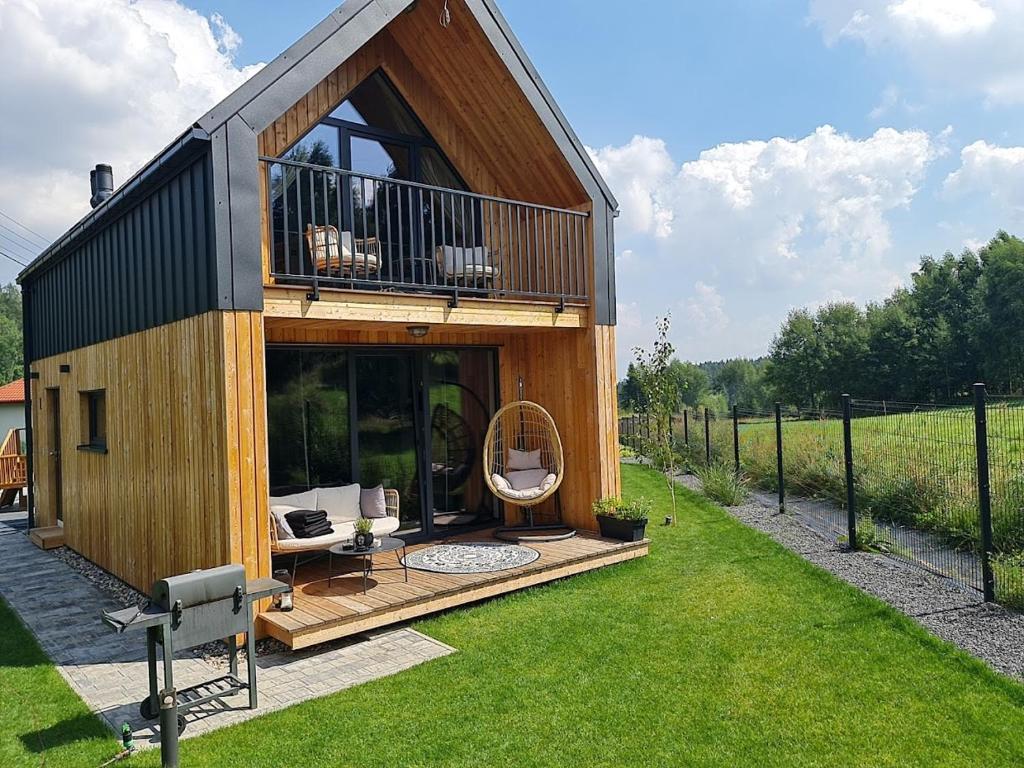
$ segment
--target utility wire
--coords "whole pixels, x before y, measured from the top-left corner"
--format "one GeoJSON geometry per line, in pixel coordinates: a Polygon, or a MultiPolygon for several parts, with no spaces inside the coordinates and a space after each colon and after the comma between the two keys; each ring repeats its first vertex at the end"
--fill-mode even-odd
{"type": "Polygon", "coordinates": [[[40,241],[42,246],[45,247],[51,243],[49,239],[23,224],[17,220],[0,210],[0,216],[8,220],[27,232],[37,237],[40,241]]]}
{"type": "Polygon", "coordinates": [[[18,259],[1,249],[0,250],[0,256],[4,257],[17,264],[23,267],[27,267],[28,264],[18,259]]]}
{"type": "Polygon", "coordinates": [[[0,222],[0,229],[10,233],[10,235],[6,235],[5,237],[10,240],[12,236],[24,243],[32,250],[33,254],[37,253],[41,250],[41,246],[37,243],[30,240],[9,227],[0,222]]]}
{"type": "Polygon", "coordinates": [[[9,249],[16,249],[22,252],[28,256],[28,258],[33,259],[38,255],[39,249],[34,245],[30,248],[15,241],[8,235],[7,235],[0,231],[0,245],[4,245],[9,249]]]}

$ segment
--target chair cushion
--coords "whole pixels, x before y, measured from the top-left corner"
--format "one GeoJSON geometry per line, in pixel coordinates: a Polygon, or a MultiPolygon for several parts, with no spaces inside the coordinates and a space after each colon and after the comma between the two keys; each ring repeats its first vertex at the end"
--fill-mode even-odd
{"type": "Polygon", "coordinates": [[[537,449],[532,451],[521,451],[514,449],[509,449],[508,456],[508,461],[506,469],[510,472],[513,471],[537,469],[543,468],[540,459],[541,450],[537,449]]]}
{"type": "Polygon", "coordinates": [[[492,263],[491,252],[484,246],[470,247],[463,247],[444,245],[436,247],[436,259],[445,274],[449,277],[457,277],[465,274],[471,276],[492,276],[495,272],[492,263]]]}
{"type": "Polygon", "coordinates": [[[296,538],[294,533],[285,516],[289,513],[301,508],[285,504],[271,504],[270,510],[277,528],[277,535],[279,540],[296,538]]]}
{"type": "Polygon", "coordinates": [[[360,516],[360,487],[358,483],[334,488],[315,488],[317,503],[315,508],[326,511],[328,518],[333,526],[346,522],[352,522],[360,516]]]}
{"type": "Polygon", "coordinates": [[[387,517],[387,508],[383,485],[378,485],[377,487],[361,490],[360,495],[360,506],[361,516],[368,519],[378,519],[387,517]]]}
{"type": "Polygon", "coordinates": [[[496,474],[491,475],[492,483],[502,497],[517,501],[527,501],[538,498],[548,491],[557,479],[555,474],[548,472],[538,486],[518,490],[514,489],[506,478],[496,474]]]}

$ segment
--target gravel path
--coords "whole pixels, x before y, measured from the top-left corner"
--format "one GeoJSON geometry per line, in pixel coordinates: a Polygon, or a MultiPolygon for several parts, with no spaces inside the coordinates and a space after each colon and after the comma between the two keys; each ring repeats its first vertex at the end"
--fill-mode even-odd
{"type": "MultiPolygon", "coordinates": [[[[765,533],[790,550],[847,582],[880,599],[909,616],[937,636],[965,650],[1000,672],[1024,680],[1024,614],[983,602],[976,591],[893,558],[880,554],[849,551],[815,533],[794,516],[778,513],[774,496],[754,493],[744,505],[724,508],[745,525],[765,533]]],[[[676,478],[687,488],[700,492],[700,483],[697,478],[687,475],[676,478]]]]}

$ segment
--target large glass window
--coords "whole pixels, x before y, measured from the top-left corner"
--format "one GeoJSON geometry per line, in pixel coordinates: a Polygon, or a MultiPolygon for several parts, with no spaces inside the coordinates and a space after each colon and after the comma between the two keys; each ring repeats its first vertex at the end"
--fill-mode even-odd
{"type": "Polygon", "coordinates": [[[428,350],[270,346],[267,351],[267,379],[269,474],[271,495],[282,495],[299,490],[356,482],[367,488],[379,484],[399,490],[402,532],[429,534],[496,520],[497,508],[483,481],[481,467],[483,440],[496,405],[495,352],[483,349],[432,349],[428,350]]]}

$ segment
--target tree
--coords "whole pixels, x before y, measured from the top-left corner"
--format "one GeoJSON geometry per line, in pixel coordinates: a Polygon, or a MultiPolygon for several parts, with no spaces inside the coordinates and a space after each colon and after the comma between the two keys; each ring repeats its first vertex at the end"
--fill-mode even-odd
{"type": "Polygon", "coordinates": [[[0,383],[8,383],[24,375],[21,291],[14,283],[0,287],[0,383]]]}
{"type": "Polygon", "coordinates": [[[1019,392],[1024,386],[1024,241],[1001,231],[979,254],[984,269],[978,291],[983,317],[979,319],[979,348],[982,352],[985,377],[1007,392],[1019,392]]]}
{"type": "Polygon", "coordinates": [[[668,338],[671,325],[671,315],[656,320],[657,336],[650,352],[638,347],[634,348],[635,372],[645,403],[645,411],[651,420],[651,436],[644,450],[666,477],[673,507],[673,522],[675,519],[676,508],[675,485],[676,455],[673,447],[671,421],[679,406],[679,391],[671,370],[671,364],[674,348],[668,338]]]}
{"type": "Polygon", "coordinates": [[[782,400],[796,405],[813,407],[817,405],[823,370],[823,351],[813,316],[805,308],[791,311],[779,332],[771,342],[768,366],[765,373],[768,381],[782,400]]]}
{"type": "Polygon", "coordinates": [[[680,407],[684,405],[690,407],[695,407],[710,387],[710,380],[707,374],[698,366],[689,362],[682,362],[677,359],[673,359],[669,367],[669,375],[677,392],[680,407]]]}

